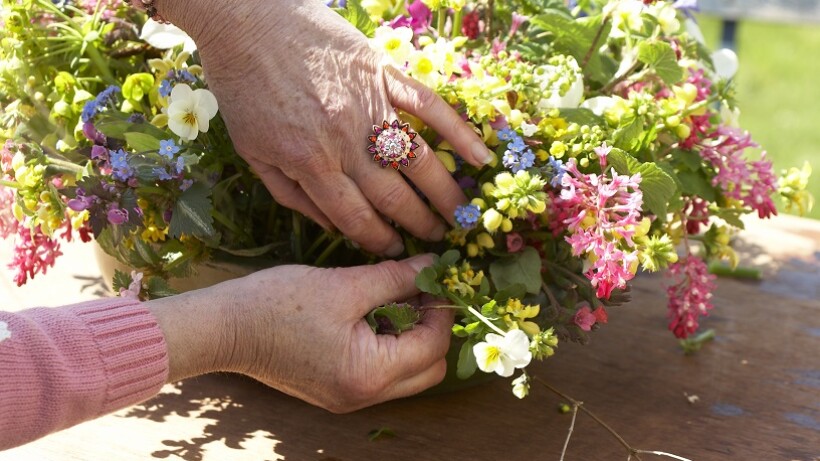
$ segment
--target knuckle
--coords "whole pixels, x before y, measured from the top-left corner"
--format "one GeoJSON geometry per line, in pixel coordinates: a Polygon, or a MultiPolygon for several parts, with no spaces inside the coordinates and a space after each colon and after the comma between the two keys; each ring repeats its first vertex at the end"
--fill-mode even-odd
{"type": "Polygon", "coordinates": [[[404,204],[408,203],[415,198],[409,195],[412,193],[409,187],[404,181],[399,179],[393,181],[377,190],[371,200],[376,209],[390,215],[404,207],[404,204]]]}
{"type": "Polygon", "coordinates": [[[403,287],[408,283],[413,281],[414,277],[408,277],[408,272],[406,266],[397,261],[390,260],[384,262],[379,265],[380,277],[385,286],[394,287],[403,287]]]}
{"type": "MultiPolygon", "coordinates": [[[[353,206],[343,210],[339,213],[335,224],[346,234],[352,238],[356,239],[365,235],[368,228],[373,225],[373,221],[377,219],[375,211],[367,204],[353,206]]],[[[378,233],[373,234],[378,236],[378,233]]]]}

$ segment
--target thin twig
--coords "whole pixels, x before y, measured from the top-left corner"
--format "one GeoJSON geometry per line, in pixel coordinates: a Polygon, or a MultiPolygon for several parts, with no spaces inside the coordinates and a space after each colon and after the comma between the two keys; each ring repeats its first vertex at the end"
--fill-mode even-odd
{"type": "Polygon", "coordinates": [[[641,450],[636,449],[635,452],[637,453],[650,454],[658,456],[663,456],[675,459],[682,461],[691,461],[693,460],[676,455],[664,452],[659,451],[655,451],[641,450]]]}
{"type": "Polygon", "coordinates": [[[573,411],[571,423],[568,432],[561,454],[560,461],[564,461],[564,459],[568,446],[571,436],[573,432],[577,416],[578,410],[582,402],[578,402],[580,403],[573,405],[573,411]]]}
{"type": "MultiPolygon", "coordinates": [[[[628,456],[627,461],[630,461],[633,457],[639,461],[641,461],[639,454],[649,454],[668,457],[682,461],[690,461],[692,460],[676,455],[659,451],[652,451],[636,449],[632,447],[612,428],[592,412],[584,407],[582,402],[578,401],[557,389],[539,377],[534,375],[532,378],[540,383],[550,391],[573,404],[574,413],[569,433],[571,434],[575,423],[575,412],[579,409],[589,416],[611,434],[628,452],[628,456]]],[[[569,434],[560,459],[563,460],[569,438],[569,434]]]]}
{"type": "Polygon", "coordinates": [[[583,60],[581,66],[582,71],[586,67],[602,35],[602,33],[609,21],[608,15],[602,22],[594,38],[592,43],[583,60]]]}

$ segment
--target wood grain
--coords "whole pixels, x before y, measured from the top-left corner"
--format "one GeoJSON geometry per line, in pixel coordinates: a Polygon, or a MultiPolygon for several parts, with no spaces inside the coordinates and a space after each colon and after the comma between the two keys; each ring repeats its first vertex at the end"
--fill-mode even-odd
{"type": "MultiPolygon", "coordinates": [[[[761,283],[720,278],[714,300],[716,308],[702,326],[717,329],[717,339],[692,358],[683,355],[667,329],[661,276],[641,276],[634,282],[634,302],[610,312],[610,323],[595,334],[590,345],[560,344],[559,353],[535,367],[536,374],[579,400],[615,428],[633,447],[671,452],[695,460],[784,460],[815,461],[820,459],[820,309],[817,292],[820,281],[820,222],[786,217],[751,226],[743,240],[744,260],[764,267],[767,276],[761,283]],[[685,395],[696,395],[699,400],[691,404],[685,395]]],[[[534,385],[531,396],[520,402],[511,394],[508,381],[501,380],[453,394],[404,399],[348,415],[332,415],[237,375],[209,375],[172,386],[154,400],[0,454],[0,461],[41,460],[254,460],[305,460],[328,461],[381,460],[558,460],[571,416],[557,412],[558,397],[534,385]],[[369,442],[368,432],[389,427],[397,436],[369,442]]],[[[626,460],[626,453],[618,443],[585,415],[579,415],[566,460],[626,460]]],[[[94,270],[77,263],[76,271],[92,275],[94,270]]],[[[70,281],[68,289],[79,290],[79,281],[70,281]]]]}

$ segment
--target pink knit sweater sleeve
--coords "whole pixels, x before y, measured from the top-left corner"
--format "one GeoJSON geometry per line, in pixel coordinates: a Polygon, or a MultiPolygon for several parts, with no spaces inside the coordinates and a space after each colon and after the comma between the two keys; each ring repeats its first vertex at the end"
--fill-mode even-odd
{"type": "Polygon", "coordinates": [[[168,375],[168,357],[164,337],[153,315],[135,299],[111,298],[57,308],[37,308],[16,313],[0,312],[0,450],[23,444],[48,434],[150,398],[160,390],[168,375]]]}

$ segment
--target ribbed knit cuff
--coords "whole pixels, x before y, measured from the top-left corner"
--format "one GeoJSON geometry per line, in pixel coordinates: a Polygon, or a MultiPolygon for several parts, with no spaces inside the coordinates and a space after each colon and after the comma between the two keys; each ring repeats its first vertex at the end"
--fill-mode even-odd
{"type": "Polygon", "coordinates": [[[168,362],[167,349],[163,335],[154,316],[136,300],[124,299],[107,299],[71,307],[74,314],[85,323],[98,349],[107,388],[100,414],[105,414],[147,399],[157,394],[166,381],[168,374],[168,362]]]}

